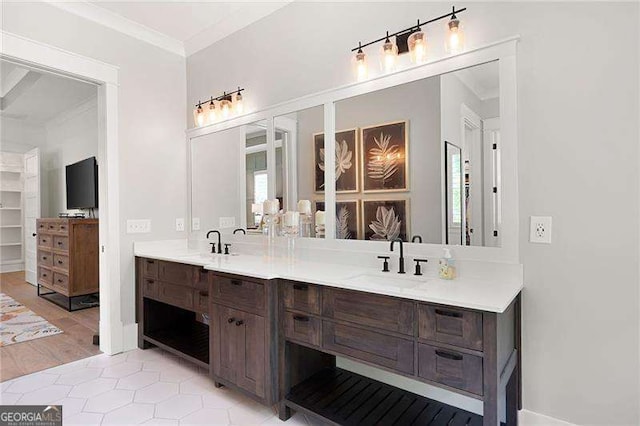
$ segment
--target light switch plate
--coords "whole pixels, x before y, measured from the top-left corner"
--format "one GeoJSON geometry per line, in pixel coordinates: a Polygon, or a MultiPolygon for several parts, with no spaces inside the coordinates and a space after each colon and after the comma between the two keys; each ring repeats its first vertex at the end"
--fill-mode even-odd
{"type": "Polygon", "coordinates": [[[230,228],[235,226],[235,217],[220,217],[219,220],[219,227],[222,228],[230,228]]]}
{"type": "Polygon", "coordinates": [[[149,233],[151,230],[151,223],[150,219],[139,219],[135,220],[127,220],[126,224],[127,226],[127,234],[145,233],[149,233]]]}
{"type": "Polygon", "coordinates": [[[196,231],[200,230],[200,221],[199,217],[193,217],[192,220],[192,231],[196,231]]]}
{"type": "Polygon", "coordinates": [[[176,231],[184,231],[185,229],[185,222],[184,218],[176,218],[176,231]]]}
{"type": "Polygon", "coordinates": [[[552,238],[552,218],[549,216],[531,216],[530,221],[530,242],[535,243],[551,244],[552,238]]]}

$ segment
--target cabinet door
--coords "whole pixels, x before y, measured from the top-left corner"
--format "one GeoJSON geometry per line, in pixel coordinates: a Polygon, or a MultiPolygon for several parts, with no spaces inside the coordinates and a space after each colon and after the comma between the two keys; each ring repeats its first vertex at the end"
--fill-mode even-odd
{"type": "Polygon", "coordinates": [[[231,382],[235,382],[235,361],[238,357],[237,350],[236,337],[238,328],[235,324],[236,318],[234,315],[234,310],[217,304],[213,304],[212,309],[212,322],[209,327],[213,334],[210,338],[212,343],[212,347],[213,373],[218,376],[231,382]]]}
{"type": "Polygon", "coordinates": [[[233,328],[235,328],[238,359],[238,363],[236,373],[236,385],[261,398],[265,396],[265,321],[264,317],[239,311],[235,311],[235,315],[239,318],[234,324],[233,328]]]}

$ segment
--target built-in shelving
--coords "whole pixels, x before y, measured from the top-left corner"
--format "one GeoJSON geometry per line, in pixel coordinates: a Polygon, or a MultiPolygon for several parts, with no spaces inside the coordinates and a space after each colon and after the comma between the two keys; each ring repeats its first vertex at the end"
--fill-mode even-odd
{"type": "Polygon", "coordinates": [[[0,152],[0,271],[5,272],[21,270],[23,261],[23,241],[24,237],[22,228],[23,224],[23,177],[24,155],[15,153],[0,152]]]}

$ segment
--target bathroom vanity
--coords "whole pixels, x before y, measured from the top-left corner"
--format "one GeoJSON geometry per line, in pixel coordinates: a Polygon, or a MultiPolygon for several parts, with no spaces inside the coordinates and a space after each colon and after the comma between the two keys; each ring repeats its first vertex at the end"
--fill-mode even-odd
{"type": "MultiPolygon", "coordinates": [[[[266,405],[278,404],[280,418],[285,421],[294,409],[315,416],[328,423],[349,425],[374,423],[468,425],[516,424],[516,414],[519,404],[520,284],[497,287],[485,283],[486,291],[493,289],[497,309],[485,310],[466,307],[463,302],[465,286],[481,284],[459,280],[448,284],[457,304],[435,303],[420,288],[430,286],[429,281],[415,285],[413,296],[398,297],[399,281],[395,274],[371,273],[363,277],[389,277],[388,292],[377,286],[366,292],[364,280],[352,280],[354,268],[299,261],[295,266],[283,260],[246,255],[235,256],[193,254],[176,256],[136,250],[137,292],[139,331],[139,347],[158,346],[208,369],[213,382],[242,393],[266,405]],[[478,400],[483,402],[483,416],[430,399],[336,366],[336,357],[351,360],[478,400]]],[[[442,293],[442,283],[433,282],[434,294],[442,293]]]]}

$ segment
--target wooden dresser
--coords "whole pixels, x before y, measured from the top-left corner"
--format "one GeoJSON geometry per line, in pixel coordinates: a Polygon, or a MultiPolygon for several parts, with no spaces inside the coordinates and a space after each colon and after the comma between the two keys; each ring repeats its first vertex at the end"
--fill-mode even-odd
{"type": "Polygon", "coordinates": [[[69,298],[96,293],[99,291],[99,246],[98,219],[45,218],[37,220],[37,261],[38,287],[45,287],[69,298]]]}

